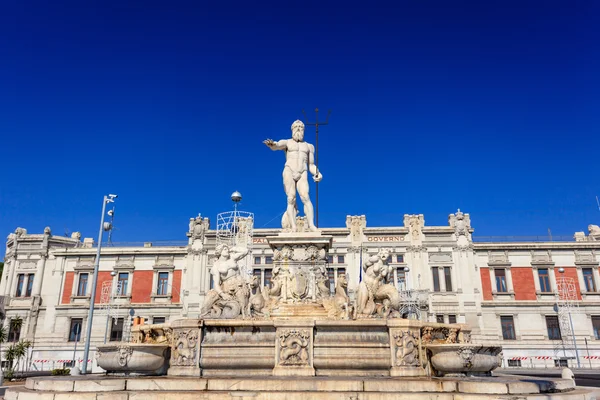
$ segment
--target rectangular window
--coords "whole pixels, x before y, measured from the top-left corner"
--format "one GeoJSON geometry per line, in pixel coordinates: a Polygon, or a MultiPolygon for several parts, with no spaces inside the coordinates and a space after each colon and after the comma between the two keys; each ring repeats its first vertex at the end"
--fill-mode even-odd
{"type": "Polygon", "coordinates": [[[264,270],[264,285],[269,288],[272,286],[270,286],[272,275],[272,269],[269,268],[264,270]]]}
{"type": "Polygon", "coordinates": [[[404,255],[396,255],[396,262],[399,263],[403,263],[404,261],[404,255]]]}
{"type": "Polygon", "coordinates": [[[89,273],[80,273],[79,276],[79,281],[77,291],[77,296],[85,296],[87,291],[87,285],[89,273]]]}
{"type": "Polygon", "coordinates": [[[327,258],[327,262],[330,264],[333,264],[334,260],[333,256],[331,255],[330,254],[327,258]]]}
{"type": "Polygon", "coordinates": [[[444,323],[444,315],[442,314],[437,314],[436,317],[436,322],[440,323],[444,323]]]}
{"type": "Polygon", "coordinates": [[[521,360],[508,360],[508,366],[511,367],[521,367],[521,360]]]}
{"type": "Polygon", "coordinates": [[[540,291],[543,292],[551,292],[549,273],[548,269],[538,269],[538,274],[540,287],[540,291]]]}
{"type": "Polygon", "coordinates": [[[335,269],[333,268],[327,268],[327,273],[329,280],[329,285],[330,291],[332,294],[335,290],[335,285],[334,281],[335,273],[335,269]]]}
{"type": "Polygon", "coordinates": [[[255,257],[254,258],[254,264],[259,265],[261,264],[261,257],[257,257],[259,256],[255,257]]]}
{"type": "Polygon", "coordinates": [[[168,283],[169,273],[167,272],[159,272],[158,275],[157,291],[157,295],[161,296],[162,295],[166,296],[168,293],[168,283]]]}
{"type": "Polygon", "coordinates": [[[212,275],[213,274],[210,274],[209,279],[209,289],[214,289],[214,279],[212,275]]]}
{"type": "Polygon", "coordinates": [[[562,339],[558,317],[558,316],[545,316],[547,328],[548,336],[549,340],[562,340],[562,339]]]}
{"type": "Polygon", "coordinates": [[[123,296],[127,295],[127,290],[129,273],[119,273],[118,278],[118,291],[117,295],[123,296]]]}
{"type": "Polygon", "coordinates": [[[272,256],[266,256],[265,259],[265,264],[273,264],[273,260],[272,256]]]}
{"type": "Polygon", "coordinates": [[[444,273],[445,281],[446,289],[445,287],[446,292],[452,292],[452,285],[451,272],[451,268],[449,267],[444,267],[444,273]]]}
{"type": "Polygon", "coordinates": [[[18,342],[20,338],[20,334],[23,320],[21,320],[17,324],[17,320],[12,321],[14,320],[10,319],[9,323],[8,342],[18,342]]]}
{"type": "Polygon", "coordinates": [[[587,292],[596,292],[595,282],[594,281],[593,274],[593,270],[590,268],[583,268],[582,270],[585,287],[587,292]]]}
{"type": "Polygon", "coordinates": [[[69,334],[69,338],[68,341],[71,342],[75,342],[75,341],[79,342],[81,339],[82,323],[83,319],[81,318],[71,318],[69,334]]]}
{"type": "Polygon", "coordinates": [[[555,359],[554,361],[555,367],[567,367],[568,369],[568,360],[566,359],[555,359]]]}
{"type": "Polygon", "coordinates": [[[504,340],[516,340],[516,339],[513,316],[501,316],[500,319],[501,319],[501,323],[502,335],[504,340]]]}
{"type": "Polygon", "coordinates": [[[30,297],[32,294],[33,285],[34,279],[34,274],[28,274],[27,278],[27,285],[25,295],[26,297],[30,297]]]}
{"type": "Polygon", "coordinates": [[[457,319],[456,315],[451,314],[449,315],[448,316],[448,321],[450,324],[454,324],[457,323],[457,319]]]}
{"type": "Polygon", "coordinates": [[[110,335],[110,341],[120,341],[122,340],[123,332],[124,318],[112,318],[111,330],[110,335]]]}
{"type": "Polygon", "coordinates": [[[15,297],[21,297],[23,292],[23,288],[25,277],[25,275],[23,274],[18,274],[17,286],[16,290],[15,297]]]}
{"type": "Polygon", "coordinates": [[[153,324],[162,324],[166,322],[166,317],[153,317],[153,324]]]}
{"type": "Polygon", "coordinates": [[[496,283],[497,292],[507,292],[506,274],[506,270],[504,269],[496,269],[494,270],[496,283]]]}
{"type": "Polygon", "coordinates": [[[406,273],[403,268],[399,268],[398,270],[397,268],[397,288],[400,290],[405,290],[406,288],[406,273]]]}
{"type": "Polygon", "coordinates": [[[387,263],[392,263],[392,255],[389,255],[387,259],[386,260],[387,263]]]}
{"type": "Polygon", "coordinates": [[[592,316],[592,323],[594,334],[596,340],[600,340],[600,316],[592,316]]]}
{"type": "Polygon", "coordinates": [[[431,268],[433,279],[433,291],[436,292],[440,292],[440,287],[439,274],[438,267],[433,267],[431,268]]]}
{"type": "Polygon", "coordinates": [[[337,257],[337,260],[339,264],[344,264],[345,262],[345,257],[342,255],[341,255],[337,257]]]}

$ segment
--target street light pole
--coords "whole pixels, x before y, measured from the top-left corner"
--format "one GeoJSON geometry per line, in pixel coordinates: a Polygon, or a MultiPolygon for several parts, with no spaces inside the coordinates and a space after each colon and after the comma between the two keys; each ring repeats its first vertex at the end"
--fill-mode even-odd
{"type": "Polygon", "coordinates": [[[91,339],[92,322],[93,322],[94,305],[99,268],[103,231],[112,229],[109,222],[107,227],[104,222],[106,210],[106,205],[113,202],[117,195],[111,195],[104,196],[102,208],[102,212],[99,231],[97,251],[96,255],[90,300],[90,304],[87,322],[86,337],[81,374],[87,374],[87,364],[91,339]]]}

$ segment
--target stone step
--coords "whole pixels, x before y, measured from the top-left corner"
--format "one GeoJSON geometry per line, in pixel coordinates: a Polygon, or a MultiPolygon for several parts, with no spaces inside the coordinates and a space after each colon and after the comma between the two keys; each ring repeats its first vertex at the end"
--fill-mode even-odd
{"type": "Polygon", "coordinates": [[[513,399],[516,395],[520,399],[593,399],[600,394],[600,390],[575,388],[572,380],[555,378],[537,378],[512,376],[469,378],[437,378],[347,377],[312,377],[308,378],[292,377],[246,377],[238,378],[208,377],[199,378],[185,377],[125,377],[98,375],[88,375],[76,377],[40,377],[28,378],[24,387],[9,388],[5,398],[22,400],[41,399],[59,400],[64,399],[114,399],[134,400],[151,399],[225,399],[229,398],[261,400],[286,399],[352,399],[356,400],[419,399],[457,400],[462,399],[513,399]]]}
{"type": "Polygon", "coordinates": [[[87,392],[74,393],[70,392],[41,392],[19,387],[10,389],[6,395],[5,400],[162,400],[224,400],[228,399],[235,400],[482,400],[486,399],[505,400],[596,400],[600,394],[600,391],[593,388],[581,388],[564,393],[522,395],[501,395],[462,393],[368,392],[355,392],[271,391],[267,392],[251,391],[142,391],[87,392]]]}

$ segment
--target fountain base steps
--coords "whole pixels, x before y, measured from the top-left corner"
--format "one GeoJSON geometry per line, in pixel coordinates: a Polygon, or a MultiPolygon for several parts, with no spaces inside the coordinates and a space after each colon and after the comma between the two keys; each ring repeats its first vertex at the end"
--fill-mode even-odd
{"type": "Polygon", "coordinates": [[[5,400],[114,399],[118,400],[201,399],[303,400],[308,399],[326,400],[335,399],[359,400],[426,399],[448,400],[505,399],[541,400],[546,399],[595,400],[600,398],[600,389],[575,387],[573,381],[568,379],[507,376],[470,378],[440,378],[346,377],[242,377],[234,378],[204,377],[200,378],[186,377],[126,377],[99,375],[87,375],[76,377],[40,377],[28,378],[24,387],[14,387],[7,390],[5,400]]]}

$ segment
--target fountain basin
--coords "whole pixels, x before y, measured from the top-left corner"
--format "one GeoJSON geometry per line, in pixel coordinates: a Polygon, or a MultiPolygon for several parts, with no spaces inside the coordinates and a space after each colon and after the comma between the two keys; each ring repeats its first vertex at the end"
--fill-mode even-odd
{"type": "Polygon", "coordinates": [[[138,375],[162,375],[166,373],[170,356],[170,346],[167,344],[148,344],[124,343],[120,342],[118,343],[98,346],[98,350],[96,354],[97,362],[99,366],[111,374],[138,375]]]}
{"type": "Polygon", "coordinates": [[[436,376],[487,376],[491,375],[491,371],[501,365],[501,359],[500,355],[502,348],[498,346],[488,346],[460,343],[455,344],[434,344],[426,345],[425,347],[430,356],[430,363],[436,376]]]}

